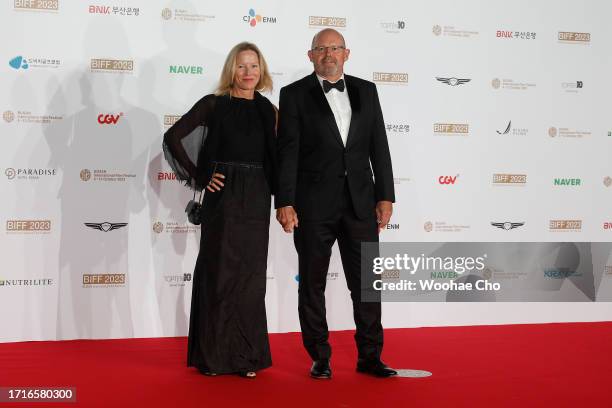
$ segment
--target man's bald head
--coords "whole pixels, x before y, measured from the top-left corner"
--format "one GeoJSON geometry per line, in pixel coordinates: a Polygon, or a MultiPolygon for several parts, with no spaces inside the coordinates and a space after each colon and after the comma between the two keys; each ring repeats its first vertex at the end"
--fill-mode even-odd
{"type": "Polygon", "coordinates": [[[331,28],[325,28],[315,34],[312,40],[311,47],[311,49],[318,45],[318,39],[322,36],[328,37],[326,36],[330,35],[339,37],[339,42],[337,45],[347,46],[346,45],[345,40],[342,34],[336,30],[331,28]]]}
{"type": "Polygon", "coordinates": [[[318,32],[313,38],[311,48],[308,52],[308,56],[314,67],[315,72],[321,77],[334,82],[340,78],[343,74],[343,68],[344,64],[348,59],[350,52],[346,47],[344,37],[337,31],[329,27],[318,32]]]}

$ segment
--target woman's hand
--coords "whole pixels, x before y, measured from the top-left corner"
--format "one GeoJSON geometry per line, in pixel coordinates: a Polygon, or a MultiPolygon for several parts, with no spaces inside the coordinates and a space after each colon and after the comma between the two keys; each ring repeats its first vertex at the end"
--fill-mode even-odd
{"type": "Polygon", "coordinates": [[[214,173],[211,179],[206,187],[210,192],[220,191],[224,186],[224,183],[221,181],[226,178],[223,174],[219,173],[214,173]]]}

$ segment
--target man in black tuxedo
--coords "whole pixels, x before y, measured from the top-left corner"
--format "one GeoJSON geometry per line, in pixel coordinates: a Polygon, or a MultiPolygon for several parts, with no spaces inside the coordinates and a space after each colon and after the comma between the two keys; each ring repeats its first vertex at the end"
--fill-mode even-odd
{"type": "Polygon", "coordinates": [[[314,73],[281,89],[279,108],[278,150],[279,160],[279,189],[275,198],[276,216],[286,232],[294,232],[294,240],[299,260],[299,315],[304,346],[313,360],[311,376],[315,378],[331,378],[330,356],[324,294],[332,246],[338,240],[342,263],[353,305],[358,353],[357,370],[381,377],[387,377],[397,374],[380,360],[383,343],[380,302],[361,302],[361,242],[378,242],[378,234],[390,220],[394,198],[394,187],[391,160],[382,113],[375,84],[343,73],[343,66],[349,56],[343,36],[333,29],[324,29],[315,35],[308,56],[314,67],[314,73]]]}

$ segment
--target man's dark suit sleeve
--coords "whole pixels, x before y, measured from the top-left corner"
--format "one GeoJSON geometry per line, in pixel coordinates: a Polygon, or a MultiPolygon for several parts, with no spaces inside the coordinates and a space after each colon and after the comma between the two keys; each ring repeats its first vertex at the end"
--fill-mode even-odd
{"type": "Polygon", "coordinates": [[[275,197],[275,208],[295,205],[295,197],[298,163],[300,132],[300,122],[299,115],[295,98],[290,95],[286,88],[282,88],[280,93],[279,104],[279,128],[278,133],[277,146],[279,165],[279,190],[275,197]]]}
{"type": "Polygon", "coordinates": [[[376,201],[388,201],[395,202],[393,173],[391,159],[385,127],[382,111],[379,100],[377,90],[374,84],[372,95],[373,99],[374,117],[370,150],[370,159],[375,179],[375,193],[376,201]]]}

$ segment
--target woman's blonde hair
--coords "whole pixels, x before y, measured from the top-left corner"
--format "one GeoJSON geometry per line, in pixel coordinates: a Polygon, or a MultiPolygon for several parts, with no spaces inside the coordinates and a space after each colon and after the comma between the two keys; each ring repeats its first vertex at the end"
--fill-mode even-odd
{"type": "Polygon", "coordinates": [[[259,49],[255,44],[247,42],[241,42],[233,47],[226,58],[221,74],[218,87],[215,92],[216,95],[222,95],[229,94],[232,89],[234,80],[236,63],[237,58],[239,53],[245,51],[252,51],[256,53],[259,60],[260,74],[260,78],[256,86],[256,90],[272,92],[273,82],[269,73],[267,64],[263,55],[259,49]]]}

